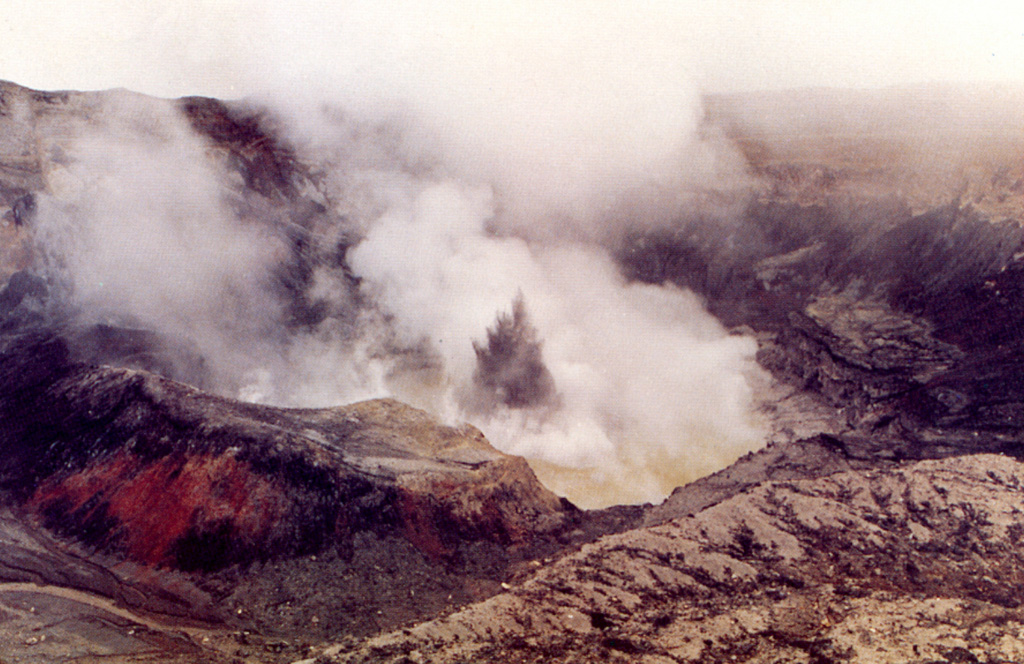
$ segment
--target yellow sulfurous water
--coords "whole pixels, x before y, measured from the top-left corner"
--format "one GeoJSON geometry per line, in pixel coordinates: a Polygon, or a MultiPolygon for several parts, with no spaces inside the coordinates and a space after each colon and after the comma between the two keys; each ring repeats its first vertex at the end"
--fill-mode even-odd
{"type": "Polygon", "coordinates": [[[682,486],[725,467],[744,454],[761,446],[762,440],[752,438],[746,447],[737,446],[737,441],[720,441],[708,440],[694,441],[693,454],[688,456],[637,448],[638,459],[611,458],[604,464],[585,467],[571,467],[534,458],[527,459],[538,478],[544,485],[558,495],[565,497],[582,509],[596,509],[623,504],[661,503],[676,487],[682,486]],[[720,450],[709,454],[708,450],[720,450]]]}

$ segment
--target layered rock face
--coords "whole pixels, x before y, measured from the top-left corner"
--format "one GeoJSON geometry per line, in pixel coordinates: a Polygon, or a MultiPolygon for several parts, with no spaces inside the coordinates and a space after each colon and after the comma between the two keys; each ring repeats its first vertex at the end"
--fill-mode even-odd
{"type": "Polygon", "coordinates": [[[439,559],[452,555],[460,544],[478,539],[512,545],[559,526],[567,505],[540,486],[523,460],[497,453],[472,426],[459,429],[441,426],[426,414],[389,399],[324,410],[283,410],[221,399],[146,372],[72,364],[58,339],[10,338],[2,356],[4,443],[3,487],[51,527],[97,547],[123,551],[129,559],[145,564],[206,571],[278,557],[321,552],[332,541],[346,541],[362,531],[402,535],[426,555],[439,559]]]}
{"type": "MultiPolygon", "coordinates": [[[[105,586],[81,580],[72,587],[108,594],[121,585],[142,587],[134,604],[219,621],[252,622],[289,632],[358,631],[417,616],[438,603],[452,605],[487,594],[514,559],[538,554],[579,523],[580,512],[541,486],[524,460],[496,452],[477,429],[444,427],[423,412],[388,399],[323,410],[277,409],[227,400],[146,372],[75,363],[62,340],[45,332],[6,336],[0,356],[3,461],[0,482],[8,503],[24,518],[82,546],[97,560],[128,563],[105,586]],[[360,573],[397,557],[403,569],[392,568],[378,579],[406,597],[395,604],[391,593],[370,594],[360,573]],[[292,586],[290,599],[271,598],[249,586],[275,581],[292,586]],[[274,571],[274,565],[304,559],[307,568],[274,571]],[[320,601],[323,614],[312,620],[311,600],[320,601]],[[361,611],[349,613],[340,606],[357,603],[361,611]],[[308,590],[321,583],[330,596],[308,590]]],[[[68,573],[60,564],[23,573],[9,569],[7,579],[57,582],[68,573]]]]}
{"type": "MultiPolygon", "coordinates": [[[[271,239],[273,266],[259,292],[270,304],[214,314],[268,314],[288,334],[330,322],[343,331],[362,296],[345,254],[355,241],[317,187],[322,175],[298,160],[269,113],[253,105],[196,98],[165,102],[126,93],[42,93],[3,83],[0,87],[0,555],[1,661],[220,662],[338,661],[1007,662],[1023,659],[1020,555],[1024,391],[1021,374],[1024,273],[1024,152],[1017,97],[932,90],[873,94],[808,92],[709,98],[707,129],[723,132],[745,156],[755,186],[720,210],[685,209],[673,223],[625,234],[615,251],[623,272],[634,281],[677,284],[694,290],[725,325],[758,337],[758,361],[772,376],[761,403],[772,430],[768,445],[719,472],[678,489],[662,504],[583,513],[542,487],[524,460],[498,453],[473,426],[449,426],[392,399],[318,409],[273,408],[225,398],[241,387],[191,341],[126,317],[82,315],[73,288],[58,277],[73,255],[49,256],[36,236],[39,208],[59,189],[72,219],[90,204],[66,147],[102,124],[144,136],[188,128],[219,188],[229,225],[271,239]],[[964,131],[946,123],[937,109],[962,106],[989,119],[964,131]],[[316,298],[326,266],[343,307],[316,298]]],[[[504,399],[508,384],[479,375],[478,384],[504,399]]],[[[479,361],[497,355],[494,344],[476,349],[479,361]]],[[[102,297],[104,284],[77,284],[102,297]]],[[[221,284],[229,295],[246,284],[221,284]]]]}
{"type": "Polygon", "coordinates": [[[927,88],[862,94],[822,91],[713,98],[708,114],[722,124],[744,152],[764,186],[732,223],[710,223],[696,215],[668,231],[639,235],[623,245],[622,261],[638,280],[680,283],[705,295],[710,309],[726,322],[756,330],[760,340],[759,362],[790,390],[798,416],[788,419],[785,397],[772,405],[780,438],[806,438],[810,418],[860,459],[927,458],[969,452],[996,451],[1019,455],[1022,441],[1019,388],[1020,314],[1017,293],[1022,285],[1021,154],[1019,91],[971,91],[927,88]],[[817,406],[798,403],[809,396],[817,406]]]}

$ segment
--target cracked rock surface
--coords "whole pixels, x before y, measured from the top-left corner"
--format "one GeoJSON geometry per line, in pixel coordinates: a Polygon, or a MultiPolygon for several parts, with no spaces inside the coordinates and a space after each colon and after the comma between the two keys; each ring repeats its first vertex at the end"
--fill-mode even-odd
{"type": "Polygon", "coordinates": [[[892,126],[875,123],[905,92],[794,91],[708,98],[707,121],[737,146],[755,184],[752,191],[722,203],[731,218],[701,209],[615,240],[612,250],[626,279],[691,288],[725,325],[759,340],[758,363],[772,375],[760,398],[772,431],[766,447],[674,492],[663,504],[582,513],[546,490],[522,460],[498,453],[471,427],[445,427],[421,411],[387,399],[322,410],[269,409],[211,395],[216,376],[193,345],[129,322],[79,320],[62,307],[59,283],[47,281],[32,234],[37,211],[51,195],[83,186],[66,148],[92,128],[169,117],[197,132],[234,222],[270,232],[283,251],[272,285],[290,330],[346,315],[310,295],[324,266],[337,274],[336,286],[357,304],[360,287],[345,258],[359,237],[337,232],[341,219],[320,188],[323,176],[288,147],[271,115],[254,104],[198,98],[154,100],[127,92],[38,92],[0,81],[0,639],[0,664],[379,662],[918,662],[1024,662],[1021,555],[1024,434],[1024,143],[1019,132],[1024,96],[993,109],[973,93],[915,91],[892,126]],[[989,118],[991,132],[972,137],[931,122],[935,110],[958,105],[989,118]],[[923,145],[920,127],[937,130],[923,145]]]}
{"type": "Polygon", "coordinates": [[[1018,543],[1024,531],[1024,465],[1001,455],[977,455],[911,464],[894,469],[839,473],[817,480],[767,482],[691,516],[604,538],[557,562],[507,592],[448,617],[372,639],[350,650],[338,645],[326,653],[332,662],[479,661],[532,662],[612,661],[631,662],[1010,662],[1023,652],[1024,557],[1018,543]]]}

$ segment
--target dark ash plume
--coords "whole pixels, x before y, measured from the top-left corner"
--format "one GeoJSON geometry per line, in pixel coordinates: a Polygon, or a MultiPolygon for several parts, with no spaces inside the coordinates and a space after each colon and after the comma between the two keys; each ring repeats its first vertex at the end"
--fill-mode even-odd
{"type": "Polygon", "coordinates": [[[527,313],[523,297],[521,293],[514,299],[511,314],[502,312],[498,314],[494,327],[487,329],[487,345],[472,342],[477,360],[477,367],[473,380],[479,400],[489,406],[500,404],[518,409],[552,405],[556,398],[554,380],[542,357],[542,344],[527,313]]]}

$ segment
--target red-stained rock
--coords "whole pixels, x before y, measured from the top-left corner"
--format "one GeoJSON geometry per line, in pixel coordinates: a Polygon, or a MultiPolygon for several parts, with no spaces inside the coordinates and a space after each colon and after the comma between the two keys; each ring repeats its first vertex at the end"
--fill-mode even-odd
{"type": "Polygon", "coordinates": [[[234,542],[265,543],[274,523],[286,516],[277,494],[285,489],[269,477],[262,477],[230,453],[217,455],[201,454],[190,456],[176,454],[148,463],[130,453],[120,451],[76,473],[46,480],[34,493],[28,504],[31,509],[51,520],[87,523],[101,517],[108,521],[129,558],[151,565],[176,565],[177,545],[192,532],[204,533],[220,529],[234,542]]]}
{"type": "Polygon", "coordinates": [[[136,562],[173,568],[214,570],[229,565],[317,552],[367,530],[382,536],[399,535],[432,559],[450,558],[463,544],[480,541],[519,546],[556,531],[570,513],[565,503],[542,487],[524,461],[495,451],[475,428],[442,426],[425,413],[394,401],[382,400],[323,410],[276,409],[223,399],[145,372],[83,365],[69,361],[58,340],[44,337],[8,341],[0,360],[9,369],[0,398],[0,416],[19,423],[0,434],[9,461],[0,480],[49,526],[104,551],[115,551],[136,562]]]}

